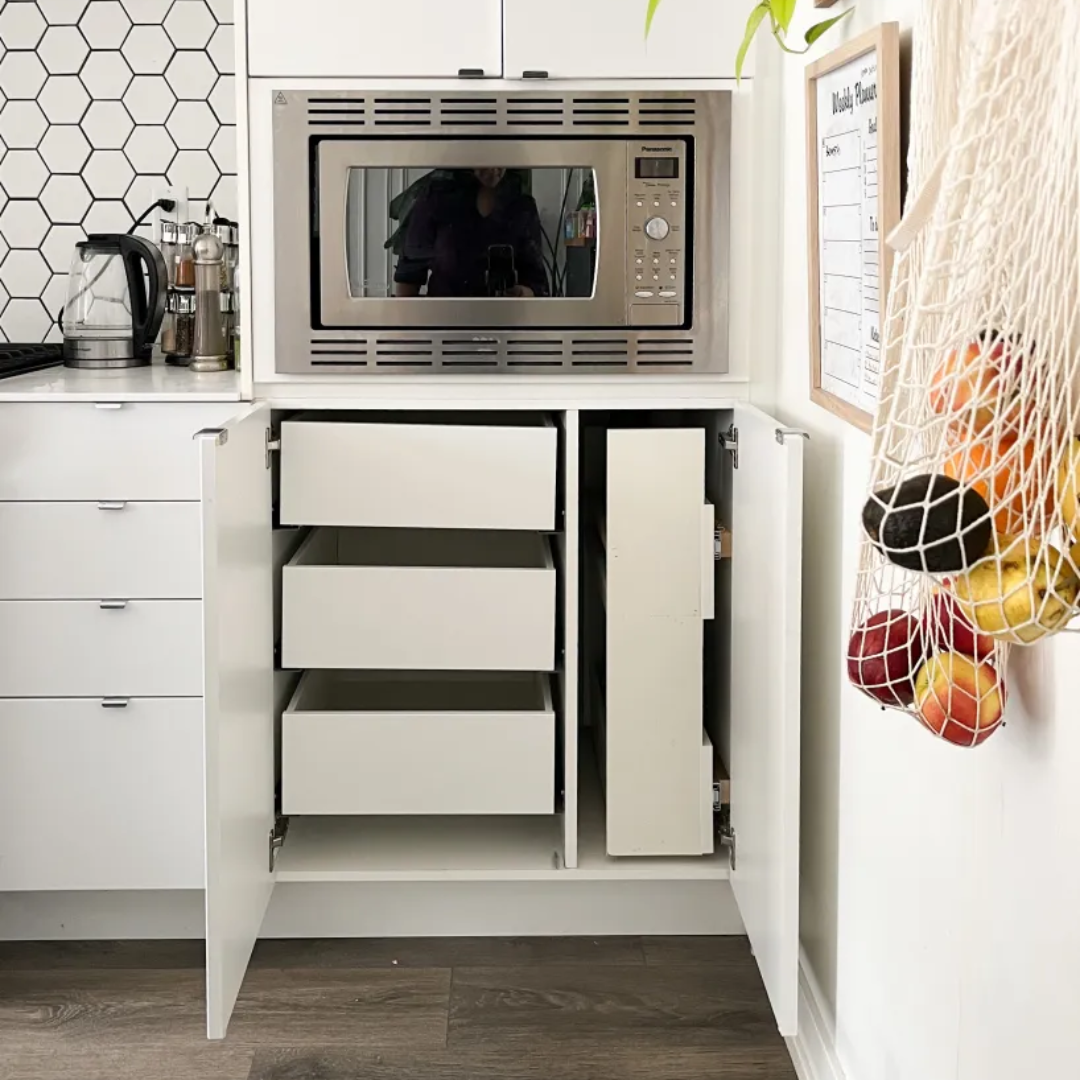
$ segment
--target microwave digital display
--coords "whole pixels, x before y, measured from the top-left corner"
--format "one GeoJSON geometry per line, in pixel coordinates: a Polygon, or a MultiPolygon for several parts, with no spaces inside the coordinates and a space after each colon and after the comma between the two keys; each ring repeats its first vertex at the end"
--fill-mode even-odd
{"type": "Polygon", "coordinates": [[[636,157],[635,178],[640,179],[678,179],[678,157],[636,157]]]}

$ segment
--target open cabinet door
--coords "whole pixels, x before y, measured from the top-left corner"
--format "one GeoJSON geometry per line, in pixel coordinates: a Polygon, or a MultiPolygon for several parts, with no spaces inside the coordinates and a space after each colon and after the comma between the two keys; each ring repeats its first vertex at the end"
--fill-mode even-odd
{"type": "Polygon", "coordinates": [[[268,840],[274,825],[273,616],[271,474],[268,463],[269,408],[254,405],[220,428],[200,432],[202,483],[204,602],[207,1027],[209,1039],[223,1038],[273,889],[268,840]]]}
{"type": "Polygon", "coordinates": [[[731,824],[734,834],[732,887],[782,1035],[796,1035],[799,935],[800,692],[803,436],[786,432],[777,421],[749,405],[734,409],[738,466],[732,469],[731,702],[730,746],[731,824]]]}

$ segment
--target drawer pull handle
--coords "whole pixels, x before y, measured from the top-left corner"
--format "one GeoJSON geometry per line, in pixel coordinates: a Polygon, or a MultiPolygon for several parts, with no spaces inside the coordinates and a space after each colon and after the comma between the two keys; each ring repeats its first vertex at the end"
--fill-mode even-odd
{"type": "Polygon", "coordinates": [[[125,501],[99,501],[97,504],[98,509],[114,511],[119,510],[123,510],[127,505],[125,501]]]}
{"type": "Polygon", "coordinates": [[[101,707],[106,708],[126,708],[129,704],[129,698],[123,698],[113,697],[111,698],[103,698],[101,701],[101,707]]]}
{"type": "Polygon", "coordinates": [[[103,610],[118,610],[125,609],[128,604],[128,600],[101,600],[99,603],[99,607],[103,610]]]}
{"type": "Polygon", "coordinates": [[[119,410],[123,407],[123,403],[119,402],[96,402],[94,405],[95,409],[102,410],[119,410]]]}

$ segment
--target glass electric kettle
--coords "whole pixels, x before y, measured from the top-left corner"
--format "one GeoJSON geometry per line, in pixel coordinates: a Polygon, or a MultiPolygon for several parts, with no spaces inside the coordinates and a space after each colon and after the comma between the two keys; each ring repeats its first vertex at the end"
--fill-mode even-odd
{"type": "Polygon", "coordinates": [[[124,234],[93,234],[77,244],[68,277],[68,292],[61,319],[64,365],[78,368],[131,367],[148,364],[164,316],[167,287],[167,272],[163,258],[157,247],[143,238],[124,234]]]}

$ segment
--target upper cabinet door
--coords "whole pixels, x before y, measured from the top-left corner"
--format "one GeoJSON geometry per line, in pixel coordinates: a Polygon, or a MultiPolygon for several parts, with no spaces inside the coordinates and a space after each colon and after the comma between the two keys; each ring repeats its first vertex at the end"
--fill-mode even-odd
{"type": "Polygon", "coordinates": [[[751,406],[737,406],[734,411],[738,450],[737,468],[732,470],[733,562],[731,580],[731,824],[735,834],[735,863],[731,884],[782,1035],[796,1035],[799,939],[800,683],[803,437],[784,433],[780,423],[751,406]]]}
{"type": "MultiPolygon", "coordinates": [[[[735,59],[743,34],[750,5],[726,0],[663,0],[656,13],[649,38],[645,37],[646,0],[504,0],[505,78],[518,79],[527,73],[542,74],[554,79],[593,78],[713,78],[734,77],[735,59]]],[[[748,55],[743,75],[752,75],[752,61],[748,55]]]]}
{"type": "Polygon", "coordinates": [[[502,71],[501,43],[502,25],[501,0],[357,0],[257,0],[247,5],[249,73],[254,76],[301,77],[455,77],[464,72],[496,78],[502,71]]]}
{"type": "Polygon", "coordinates": [[[255,405],[221,428],[199,433],[202,475],[204,603],[205,726],[207,1027],[209,1038],[223,1038],[272,891],[269,846],[274,817],[273,602],[271,474],[268,464],[269,408],[255,405]]]}

